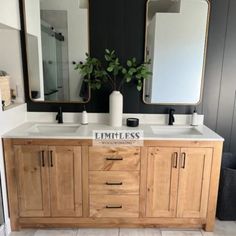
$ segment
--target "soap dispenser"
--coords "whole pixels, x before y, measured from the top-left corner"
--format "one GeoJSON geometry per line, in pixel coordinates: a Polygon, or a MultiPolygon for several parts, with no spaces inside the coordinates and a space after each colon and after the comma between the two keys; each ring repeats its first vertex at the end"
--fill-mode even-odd
{"type": "Polygon", "coordinates": [[[192,121],[191,125],[194,126],[198,126],[198,116],[197,111],[195,106],[194,111],[192,115],[192,121]]]}
{"type": "Polygon", "coordinates": [[[83,125],[87,125],[88,123],[88,116],[85,105],[84,108],[84,109],[82,113],[82,120],[81,124],[83,125]]]}

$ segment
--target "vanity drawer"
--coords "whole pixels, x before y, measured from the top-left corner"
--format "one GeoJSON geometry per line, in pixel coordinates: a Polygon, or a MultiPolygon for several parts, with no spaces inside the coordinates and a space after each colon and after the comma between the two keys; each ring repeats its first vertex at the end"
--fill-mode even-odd
{"type": "Polygon", "coordinates": [[[90,147],[89,150],[89,170],[103,170],[107,171],[112,170],[139,170],[140,168],[140,148],[138,147],[120,147],[114,148],[94,147],[90,147]]]}
{"type": "Polygon", "coordinates": [[[90,198],[90,217],[138,217],[139,215],[139,196],[137,195],[91,195],[90,198]]]}
{"type": "Polygon", "coordinates": [[[89,174],[89,184],[90,194],[139,194],[139,171],[107,171],[90,171],[89,174]]]}

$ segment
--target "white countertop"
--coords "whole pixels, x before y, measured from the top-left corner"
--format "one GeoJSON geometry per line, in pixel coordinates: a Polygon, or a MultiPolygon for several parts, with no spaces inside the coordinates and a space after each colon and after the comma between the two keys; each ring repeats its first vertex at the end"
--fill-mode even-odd
{"type": "MultiPolygon", "coordinates": [[[[154,133],[152,129],[153,126],[162,129],[168,128],[169,130],[173,128],[187,128],[185,127],[191,128],[190,126],[177,125],[171,126],[162,125],[154,124],[142,124],[138,127],[133,128],[124,126],[118,128],[114,128],[110,126],[103,124],[95,124],[81,125],[76,132],[68,133],[53,132],[49,133],[42,133],[30,132],[31,128],[35,125],[45,125],[56,124],[54,123],[27,122],[6,133],[1,137],[6,138],[13,138],[36,139],[93,139],[93,130],[114,131],[126,131],[124,130],[133,131],[143,131],[143,140],[186,140],[194,141],[192,140],[207,141],[224,141],[224,139],[216,133],[204,125],[200,125],[196,127],[192,127],[192,128],[197,130],[200,134],[177,134],[179,133],[173,134],[163,134],[154,133]]],[[[75,123],[66,123],[62,125],[80,125],[75,123]]]]}

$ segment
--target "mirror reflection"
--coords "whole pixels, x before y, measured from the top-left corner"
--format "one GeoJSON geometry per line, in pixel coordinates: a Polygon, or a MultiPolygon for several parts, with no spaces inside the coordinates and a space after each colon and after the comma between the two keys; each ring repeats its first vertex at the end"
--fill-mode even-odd
{"type": "Polygon", "coordinates": [[[58,102],[87,102],[90,96],[90,92],[88,86],[82,79],[77,71],[75,71],[75,65],[79,62],[85,60],[85,53],[89,51],[88,44],[88,0],[25,0],[25,20],[27,47],[27,52],[30,94],[31,98],[35,101],[58,102]]]}
{"type": "Polygon", "coordinates": [[[147,5],[146,28],[146,32],[145,61],[151,60],[151,67],[152,75],[149,79],[145,81],[144,94],[144,102],[150,104],[195,104],[200,103],[203,84],[204,71],[209,15],[209,0],[148,0],[147,5]]]}

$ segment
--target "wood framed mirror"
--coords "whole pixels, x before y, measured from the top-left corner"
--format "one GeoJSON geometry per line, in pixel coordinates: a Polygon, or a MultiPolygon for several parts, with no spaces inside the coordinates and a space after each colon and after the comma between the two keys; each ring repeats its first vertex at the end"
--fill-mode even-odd
{"type": "Polygon", "coordinates": [[[23,9],[25,36],[28,77],[29,97],[33,102],[48,103],[87,103],[90,99],[90,89],[87,83],[84,82],[79,73],[75,68],[76,64],[85,60],[85,53],[89,52],[89,0],[21,0],[23,9]]]}
{"type": "Polygon", "coordinates": [[[148,104],[172,105],[195,105],[201,102],[204,79],[205,66],[210,10],[210,2],[206,0],[147,0],[146,27],[145,60],[151,60],[150,69],[153,72],[149,79],[145,81],[143,97],[144,102],[148,104]]]}

